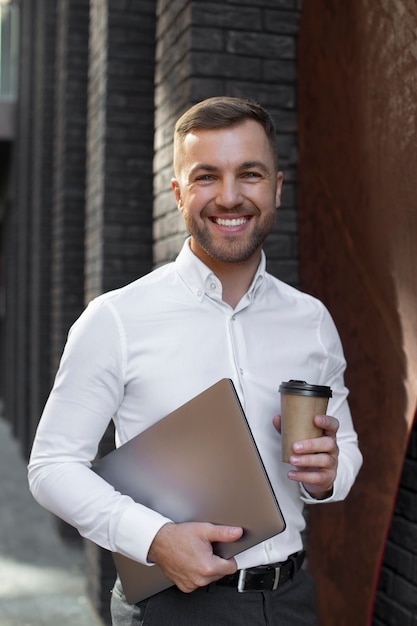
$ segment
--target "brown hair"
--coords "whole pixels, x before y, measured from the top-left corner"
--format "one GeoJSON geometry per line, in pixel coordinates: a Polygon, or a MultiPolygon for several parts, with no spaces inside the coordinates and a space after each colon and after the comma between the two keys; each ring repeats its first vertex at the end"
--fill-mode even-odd
{"type": "Polygon", "coordinates": [[[186,111],[176,122],[174,137],[174,167],[177,171],[179,152],[183,141],[186,135],[194,130],[201,129],[213,130],[231,127],[240,124],[246,120],[251,119],[259,123],[264,130],[269,142],[276,166],[278,170],[278,157],[275,125],[269,113],[258,103],[249,99],[222,96],[209,98],[198,103],[186,111]]]}

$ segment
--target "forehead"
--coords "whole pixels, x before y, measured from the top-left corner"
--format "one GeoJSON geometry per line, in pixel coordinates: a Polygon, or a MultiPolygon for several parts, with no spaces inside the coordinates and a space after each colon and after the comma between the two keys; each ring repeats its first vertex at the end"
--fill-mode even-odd
{"type": "Polygon", "coordinates": [[[191,162],[200,161],[204,162],[213,161],[217,163],[241,162],[245,160],[260,160],[270,163],[273,159],[272,150],[265,132],[261,125],[253,120],[246,120],[240,124],[220,129],[196,129],[187,134],[183,139],[181,148],[183,164],[191,165],[191,162]]]}

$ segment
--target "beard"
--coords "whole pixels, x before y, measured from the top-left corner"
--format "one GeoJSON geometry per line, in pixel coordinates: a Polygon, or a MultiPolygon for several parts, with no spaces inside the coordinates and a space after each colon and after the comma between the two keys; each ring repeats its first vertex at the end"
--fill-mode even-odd
{"type": "Polygon", "coordinates": [[[276,221],[276,210],[271,210],[260,219],[256,218],[250,218],[257,220],[254,228],[248,233],[224,234],[223,237],[221,231],[217,234],[213,234],[210,229],[204,222],[200,225],[190,214],[184,212],[184,219],[187,229],[193,238],[207,255],[213,259],[225,263],[240,263],[248,260],[257,252],[273,229],[276,221]]]}

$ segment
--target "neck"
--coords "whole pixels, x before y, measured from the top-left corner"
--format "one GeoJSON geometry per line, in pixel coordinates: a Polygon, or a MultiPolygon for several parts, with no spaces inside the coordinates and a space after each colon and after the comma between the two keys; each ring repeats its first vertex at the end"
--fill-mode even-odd
{"type": "Polygon", "coordinates": [[[234,309],[244,295],[248,290],[251,284],[257,268],[258,264],[249,271],[242,271],[242,268],[232,268],[228,271],[215,272],[222,284],[222,299],[234,309]]]}
{"type": "Polygon", "coordinates": [[[258,249],[255,254],[245,261],[228,263],[217,260],[206,254],[200,249],[194,250],[192,245],[190,246],[193,251],[213,272],[218,278],[222,284],[222,299],[234,309],[243,296],[248,290],[252,282],[258,268],[261,257],[261,249],[258,249]]]}

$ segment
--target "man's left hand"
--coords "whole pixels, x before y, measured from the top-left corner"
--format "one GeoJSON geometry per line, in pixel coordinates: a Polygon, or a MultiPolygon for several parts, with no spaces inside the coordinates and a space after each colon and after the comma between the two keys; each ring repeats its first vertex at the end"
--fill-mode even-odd
{"type": "MultiPolygon", "coordinates": [[[[302,483],[305,489],[316,499],[324,499],[331,496],[337,472],[339,451],[336,439],[336,434],[340,424],[337,419],[331,416],[326,416],[319,415],[314,418],[315,425],[323,430],[323,436],[295,442],[293,446],[293,453],[289,461],[295,468],[288,473],[288,478],[302,483]]],[[[276,416],[273,421],[276,428],[280,432],[281,416],[276,416]]]]}

